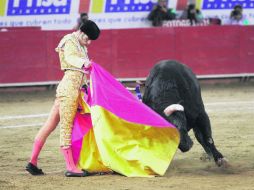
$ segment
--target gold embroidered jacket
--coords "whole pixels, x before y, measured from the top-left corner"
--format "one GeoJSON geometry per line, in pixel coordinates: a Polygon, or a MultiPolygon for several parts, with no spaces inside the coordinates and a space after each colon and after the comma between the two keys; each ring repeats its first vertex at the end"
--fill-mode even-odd
{"type": "Polygon", "coordinates": [[[61,70],[66,70],[70,69],[71,70],[75,70],[77,69],[81,71],[83,66],[88,64],[89,63],[89,59],[87,53],[87,48],[80,45],[80,44],[74,32],[70,34],[68,34],[62,38],[62,39],[55,50],[59,53],[59,57],[61,66],[61,70]]]}

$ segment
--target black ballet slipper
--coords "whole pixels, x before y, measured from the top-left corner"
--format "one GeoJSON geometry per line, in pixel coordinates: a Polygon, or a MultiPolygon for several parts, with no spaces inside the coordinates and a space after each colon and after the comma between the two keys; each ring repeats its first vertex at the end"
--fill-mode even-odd
{"type": "Polygon", "coordinates": [[[40,169],[36,166],[29,162],[26,167],[26,171],[27,171],[32,175],[44,175],[44,171],[43,173],[42,169],[40,169]]]}
{"type": "Polygon", "coordinates": [[[87,176],[94,176],[107,175],[113,175],[116,173],[114,171],[100,172],[93,172],[91,173],[85,170],[81,170],[87,173],[87,176]]]}
{"type": "Polygon", "coordinates": [[[86,171],[83,171],[82,169],[82,173],[77,173],[69,171],[66,171],[65,174],[66,177],[85,177],[90,176],[90,173],[86,171]]]}

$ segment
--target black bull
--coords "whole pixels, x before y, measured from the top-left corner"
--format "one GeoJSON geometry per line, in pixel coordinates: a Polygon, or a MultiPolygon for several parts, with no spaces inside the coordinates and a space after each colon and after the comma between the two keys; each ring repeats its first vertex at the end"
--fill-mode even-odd
{"type": "Polygon", "coordinates": [[[193,143],[188,134],[189,129],[193,129],[195,136],[208,155],[213,156],[214,159],[218,166],[224,165],[226,161],[221,153],[216,148],[212,136],[210,121],[204,107],[199,83],[195,75],[188,66],[175,61],[164,60],[155,65],[152,69],[146,81],[144,91],[143,102],[171,123],[175,125],[180,132],[180,140],[179,149],[183,152],[189,151],[193,144],[193,143]],[[164,111],[168,106],[174,104],[179,104],[184,107],[184,111],[175,111],[171,114],[167,116],[164,111]]]}

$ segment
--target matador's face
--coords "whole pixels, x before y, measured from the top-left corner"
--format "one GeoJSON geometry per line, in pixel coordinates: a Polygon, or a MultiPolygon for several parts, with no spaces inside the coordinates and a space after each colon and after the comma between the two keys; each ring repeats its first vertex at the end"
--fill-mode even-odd
{"type": "Polygon", "coordinates": [[[81,46],[88,46],[91,42],[91,41],[87,35],[85,33],[81,32],[80,32],[78,36],[79,44],[80,42],[81,46]]]}

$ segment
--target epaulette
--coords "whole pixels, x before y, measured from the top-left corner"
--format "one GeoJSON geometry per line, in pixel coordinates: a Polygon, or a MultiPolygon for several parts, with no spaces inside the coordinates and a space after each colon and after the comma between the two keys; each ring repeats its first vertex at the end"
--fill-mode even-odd
{"type": "Polygon", "coordinates": [[[59,43],[57,47],[55,49],[56,53],[57,52],[63,51],[63,49],[65,45],[66,42],[70,40],[71,41],[75,44],[77,44],[77,40],[75,38],[73,32],[72,34],[68,34],[62,38],[62,39],[59,43]]]}

